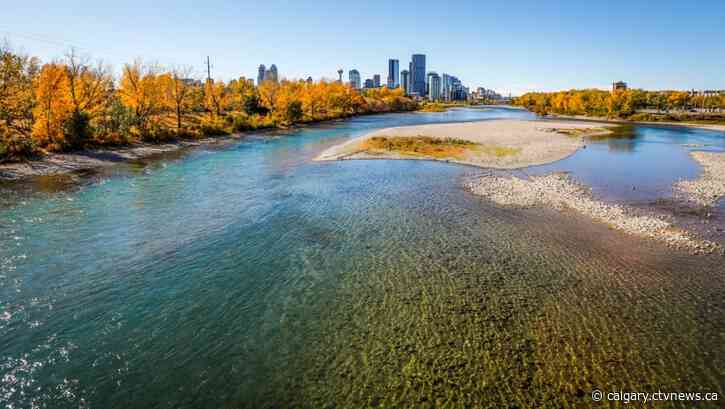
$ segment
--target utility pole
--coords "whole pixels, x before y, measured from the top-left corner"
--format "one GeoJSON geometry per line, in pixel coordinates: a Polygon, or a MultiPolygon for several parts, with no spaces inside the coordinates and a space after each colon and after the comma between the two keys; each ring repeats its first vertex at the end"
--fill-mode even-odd
{"type": "Polygon", "coordinates": [[[208,73],[207,77],[207,81],[211,81],[211,70],[210,59],[208,55],[206,61],[207,69],[207,73],[208,73]]]}

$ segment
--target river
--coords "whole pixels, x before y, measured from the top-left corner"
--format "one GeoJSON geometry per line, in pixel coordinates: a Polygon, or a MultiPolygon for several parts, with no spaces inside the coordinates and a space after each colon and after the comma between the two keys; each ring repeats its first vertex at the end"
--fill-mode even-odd
{"type": "MultiPolygon", "coordinates": [[[[41,178],[0,186],[0,406],[11,408],[46,408],[397,407],[475,407],[590,407],[592,390],[719,392],[722,400],[725,362],[725,273],[721,256],[694,257],[654,242],[629,237],[582,217],[545,210],[499,208],[462,190],[461,181],[481,173],[481,169],[429,161],[366,161],[314,162],[310,159],[329,146],[377,128],[410,124],[532,117],[528,112],[505,109],[457,109],[442,113],[412,113],[366,116],[288,131],[260,133],[219,147],[206,147],[80,175],[41,178]]],[[[560,162],[527,170],[532,173],[567,169],[605,199],[643,203],[663,195],[676,179],[697,176],[701,168],[686,155],[691,144],[711,150],[725,150],[722,133],[673,128],[634,127],[625,139],[590,141],[587,148],[560,162]]]]}

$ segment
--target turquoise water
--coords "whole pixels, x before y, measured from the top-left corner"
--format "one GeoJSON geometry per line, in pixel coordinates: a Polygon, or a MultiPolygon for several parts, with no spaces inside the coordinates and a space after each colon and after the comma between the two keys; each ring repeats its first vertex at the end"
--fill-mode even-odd
{"type": "MultiPolygon", "coordinates": [[[[389,407],[497,407],[590,406],[587,395],[594,387],[716,391],[723,392],[725,313],[722,259],[676,253],[656,243],[632,239],[574,216],[543,211],[500,209],[462,191],[459,181],[482,172],[474,168],[426,161],[352,161],[317,163],[309,160],[327,147],[375,128],[409,124],[476,120],[500,117],[530,118],[522,111],[460,109],[441,114],[398,114],[364,117],[286,132],[260,134],[217,148],[198,149],[76,177],[45,178],[3,188],[0,209],[0,405],[15,408],[46,407],[50,408],[389,407]]],[[[607,155],[631,166],[658,143],[672,147],[656,152],[686,152],[685,141],[719,142],[717,134],[642,127],[643,141],[629,151],[611,148],[612,141],[600,141],[553,167],[569,167],[603,192],[617,183],[618,171],[599,182],[597,172],[613,168],[600,161],[587,177],[579,155],[607,155]]],[[[697,175],[698,166],[679,153],[682,162],[670,175],[697,175]]],[[[674,166],[651,158],[646,173],[674,166]]]]}

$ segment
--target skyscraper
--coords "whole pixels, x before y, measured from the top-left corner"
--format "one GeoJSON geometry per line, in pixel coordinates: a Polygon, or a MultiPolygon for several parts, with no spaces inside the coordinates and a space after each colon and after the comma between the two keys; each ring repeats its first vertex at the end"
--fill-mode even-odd
{"type": "Polygon", "coordinates": [[[266,68],[264,64],[261,64],[258,69],[257,83],[258,87],[264,81],[265,77],[266,68]]]}
{"type": "Polygon", "coordinates": [[[379,88],[381,85],[381,78],[380,74],[375,74],[373,77],[374,87],[379,88]]]}
{"type": "Polygon", "coordinates": [[[426,95],[426,56],[422,54],[413,54],[411,59],[410,68],[410,79],[412,92],[422,97],[426,95]]]}
{"type": "Polygon", "coordinates": [[[272,64],[270,67],[270,78],[269,78],[271,81],[276,82],[278,81],[278,73],[277,68],[275,64],[272,64]]]}
{"type": "Polygon", "coordinates": [[[359,71],[355,69],[349,71],[349,78],[350,86],[355,89],[360,89],[361,87],[361,79],[359,71]]]}
{"type": "Polygon", "coordinates": [[[441,78],[437,73],[433,72],[428,73],[429,100],[436,101],[441,99],[441,78]]]}
{"type": "Polygon", "coordinates": [[[410,80],[409,71],[407,70],[403,70],[400,72],[401,78],[401,85],[405,94],[405,95],[409,95],[410,91],[409,80],[410,80]]]}
{"type": "Polygon", "coordinates": [[[400,86],[399,60],[395,59],[389,59],[388,64],[388,69],[387,86],[392,89],[397,88],[400,86]]]}

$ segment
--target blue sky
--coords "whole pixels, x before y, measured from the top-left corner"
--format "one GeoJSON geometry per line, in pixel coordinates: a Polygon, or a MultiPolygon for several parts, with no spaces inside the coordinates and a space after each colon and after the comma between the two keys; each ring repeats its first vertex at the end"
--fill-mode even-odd
{"type": "Polygon", "coordinates": [[[242,75],[255,77],[257,65],[275,63],[284,78],[336,78],[336,70],[357,68],[365,79],[378,72],[385,78],[388,58],[399,58],[402,70],[414,52],[427,54],[428,69],[457,75],[466,85],[491,87],[503,93],[590,87],[608,87],[613,80],[625,80],[635,87],[653,89],[725,88],[725,0],[656,1],[481,1],[300,1],[261,0],[257,1],[169,1],[165,0],[89,1],[30,0],[1,6],[0,35],[10,41],[13,47],[48,61],[62,56],[70,46],[112,65],[118,73],[122,64],[138,57],[165,65],[192,65],[202,77],[206,54],[213,60],[213,77],[227,79],[242,75]]]}

